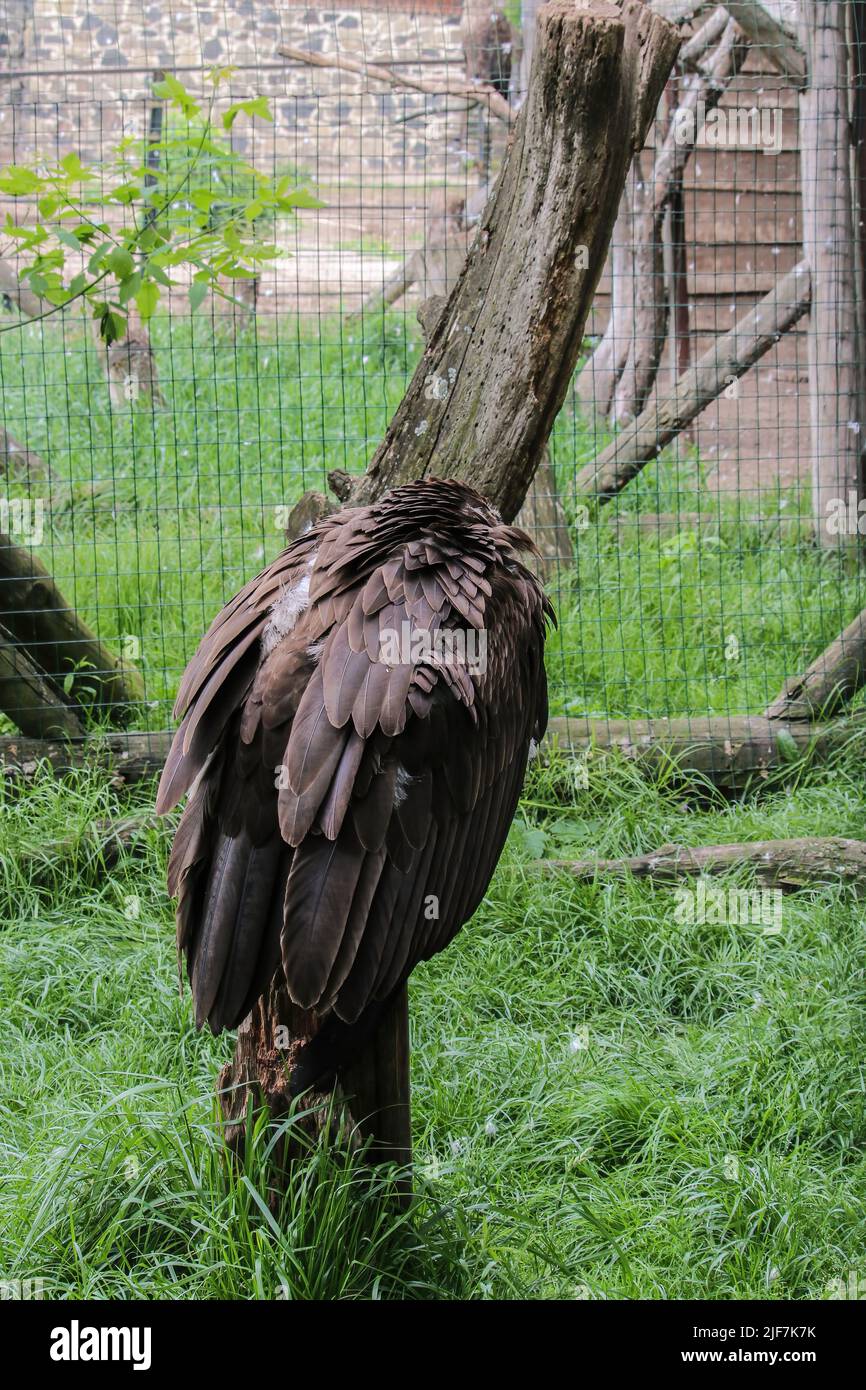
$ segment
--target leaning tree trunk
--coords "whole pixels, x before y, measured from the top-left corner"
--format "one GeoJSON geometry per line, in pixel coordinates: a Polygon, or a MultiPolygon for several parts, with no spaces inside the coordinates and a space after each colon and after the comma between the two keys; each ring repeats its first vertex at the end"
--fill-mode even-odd
{"type": "Polygon", "coordinates": [[[114,724],[128,723],[134,708],[144,700],[144,684],[136,669],[111,653],[83,621],[74,608],[58,589],[52,577],[30,547],[16,545],[6,534],[0,534],[0,620],[36,666],[68,691],[71,700],[94,711],[98,710],[114,724]]]}
{"type": "MultiPolygon", "coordinates": [[[[366,475],[352,492],[351,503],[369,503],[395,485],[435,474],[461,479],[485,493],[509,521],[519,511],[544,452],[552,425],[569,385],[630,162],[642,145],[679,46],[676,31],[638,0],[628,0],[620,7],[601,1],[580,9],[570,0],[555,0],[539,12],[530,92],[517,120],[513,141],[461,276],[438,318],[406,394],[366,475]]],[[[233,1139],[241,1137],[240,1121],[250,1097],[263,1097],[273,1110],[284,1111],[292,1048],[315,1030],[316,1018],[301,1016],[275,988],[241,1026],[236,1056],[222,1073],[223,1108],[233,1139]],[[287,1052],[274,1051],[281,1028],[295,1040],[287,1052]]],[[[406,1156],[409,1142],[405,1064],[394,1062],[388,1079],[374,1057],[383,1050],[381,1030],[367,1057],[359,1057],[354,1076],[342,1077],[344,1091],[354,1089],[353,1113],[362,1117],[372,1106],[369,1128],[381,1138],[384,1126],[393,1154],[406,1156]],[[366,1084],[375,1072],[377,1088],[366,1084]]],[[[392,1032],[388,1055],[406,1056],[405,999],[398,999],[387,1026],[392,1032]]]]}

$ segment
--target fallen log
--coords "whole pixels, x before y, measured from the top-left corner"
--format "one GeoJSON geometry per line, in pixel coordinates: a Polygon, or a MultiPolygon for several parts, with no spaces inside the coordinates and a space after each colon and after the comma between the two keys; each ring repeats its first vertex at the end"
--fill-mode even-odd
{"type": "Polygon", "coordinates": [[[768,719],[806,720],[828,716],[860,689],[866,680],[866,608],[857,616],[811,664],[803,673],[787,680],[779,693],[763,712],[768,719]]]}
{"type": "Polygon", "coordinates": [[[668,844],[648,853],[619,859],[549,860],[539,861],[539,868],[546,872],[566,872],[579,881],[591,881],[604,876],[649,878],[662,884],[689,877],[724,875],[747,865],[759,882],[769,887],[789,891],[848,882],[866,890],[866,842],[839,837],[757,841],[696,847],[668,844]]]}
{"type": "Polygon", "coordinates": [[[139,673],[110,652],[83,621],[59,590],[50,574],[31,549],[16,545],[8,536],[0,534],[0,618],[8,630],[37,666],[60,685],[69,677],[69,695],[71,700],[100,712],[116,723],[127,723],[133,708],[144,699],[144,683],[139,673]]]}
{"type": "Polygon", "coordinates": [[[576,490],[592,496],[602,503],[611,500],[728,386],[743,375],[807,312],[810,302],[810,279],[808,266],[804,260],[795,267],[726,334],[718,339],[678,381],[671,392],[653,403],[621,431],[594,461],[584,467],[577,475],[576,490]]]}
{"type": "Polygon", "coordinates": [[[122,788],[160,774],[171,744],[172,735],[168,733],[118,733],[58,739],[54,738],[0,737],[0,776],[8,783],[25,783],[46,770],[61,775],[80,769],[98,769],[105,772],[113,785],[122,788]]]}
{"type": "MultiPolygon", "coordinates": [[[[732,790],[745,788],[754,779],[762,780],[806,758],[827,758],[866,736],[866,717],[854,716],[824,723],[768,719],[764,716],[718,716],[701,718],[655,719],[552,718],[542,747],[546,756],[554,753],[584,757],[589,751],[615,751],[646,766],[651,773],[671,768],[681,777],[732,790]]],[[[171,743],[171,733],[119,733],[68,739],[36,739],[13,736],[0,738],[0,773],[8,782],[25,782],[47,768],[59,775],[80,768],[104,769],[118,787],[130,786],[160,773],[171,743]]]]}
{"type": "Polygon", "coordinates": [[[546,742],[570,754],[585,754],[591,750],[613,750],[655,772],[672,771],[679,777],[736,792],[800,764],[803,759],[826,759],[866,736],[866,719],[851,718],[820,724],[769,719],[764,716],[713,716],[675,719],[615,720],[556,718],[549,722],[546,742]]]}
{"type": "Polygon", "coordinates": [[[56,687],[17,644],[12,633],[0,625],[0,710],[26,735],[35,739],[56,738],[61,735],[80,736],[84,731],[82,723],[56,687]]]}

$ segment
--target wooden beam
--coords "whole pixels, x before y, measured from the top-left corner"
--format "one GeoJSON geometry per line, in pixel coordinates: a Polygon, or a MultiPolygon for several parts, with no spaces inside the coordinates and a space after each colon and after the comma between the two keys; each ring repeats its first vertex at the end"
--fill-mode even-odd
{"type": "Polygon", "coordinates": [[[421,79],[379,64],[372,64],[336,54],[324,54],[284,44],[276,49],[280,56],[309,65],[345,71],[368,79],[382,82],[397,88],[405,88],[436,96],[447,95],[461,97],[472,103],[480,103],[486,106],[490,113],[510,125],[515,118],[515,114],[504,97],[492,87],[482,84],[456,80],[445,76],[432,80],[421,79]]]}
{"type": "Polygon", "coordinates": [[[26,736],[39,739],[82,735],[84,731],[82,724],[59,690],[16,642],[13,635],[0,624],[0,709],[26,736]]]}
{"type": "Polygon", "coordinates": [[[0,737],[0,775],[7,784],[25,783],[46,770],[60,776],[75,769],[88,768],[102,770],[118,788],[127,787],[160,774],[171,744],[172,735],[167,733],[119,733],[58,739],[47,737],[32,738],[12,736],[0,737]]]}
{"type": "Polygon", "coordinates": [[[771,62],[799,89],[806,85],[807,61],[799,31],[798,4],[790,0],[732,0],[725,6],[753,46],[761,48],[771,62]]]}
{"type": "Polygon", "coordinates": [[[59,683],[70,677],[70,697],[83,705],[100,710],[114,723],[124,723],[144,697],[143,681],[139,673],[110,652],[84,622],[60,591],[49,573],[32,549],[16,545],[8,536],[0,534],[0,618],[17,643],[28,653],[31,661],[59,683]]]}
{"type": "Polygon", "coordinates": [[[635,475],[650,462],[733,381],[743,375],[808,311],[810,300],[810,279],[808,265],[804,260],[791,271],[725,335],[717,339],[692,368],[679,379],[671,392],[655,401],[620,432],[592,463],[585,466],[577,475],[576,489],[605,503],[618,494],[635,475]]]}
{"type": "MultiPolygon", "coordinates": [[[[594,718],[551,718],[543,749],[581,757],[594,750],[613,750],[652,769],[674,768],[681,777],[713,783],[723,788],[740,788],[785,768],[791,761],[805,757],[826,758],[866,735],[866,718],[856,716],[820,723],[772,718],[762,715],[633,720],[594,718]]],[[[25,783],[47,768],[57,775],[82,767],[103,769],[121,789],[160,775],[173,735],[162,733],[119,733],[70,739],[0,737],[0,775],[9,783],[25,783]]]]}
{"type": "Polygon", "coordinates": [[[763,712],[768,719],[806,720],[826,718],[861,688],[866,680],[866,609],[864,609],[802,673],[786,681],[781,691],[763,712]]]}
{"type": "Polygon", "coordinates": [[[866,719],[851,718],[818,724],[753,716],[713,716],[671,719],[609,720],[578,718],[554,718],[549,723],[546,743],[569,754],[585,756],[595,750],[611,750],[654,771],[673,771],[679,778],[738,792],[805,759],[825,759],[866,736],[866,719]]]}
{"type": "Polygon", "coordinates": [[[857,527],[841,530],[831,522],[834,507],[852,493],[859,499],[864,495],[862,472],[864,422],[861,418],[863,357],[858,331],[856,244],[854,234],[851,168],[852,152],[848,104],[848,54],[844,5],[837,0],[802,0],[800,7],[810,83],[801,97],[799,125],[804,256],[811,269],[812,299],[808,338],[813,513],[817,543],[831,549],[858,544],[857,527]]]}

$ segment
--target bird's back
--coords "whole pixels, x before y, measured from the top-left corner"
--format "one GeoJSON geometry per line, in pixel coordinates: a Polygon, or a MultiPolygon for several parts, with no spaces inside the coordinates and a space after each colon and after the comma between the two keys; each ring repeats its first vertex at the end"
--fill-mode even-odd
{"type": "Polygon", "coordinates": [[[214,1031],[237,1024],[280,967],[294,1003],[352,1024],[393,992],[417,962],[440,950],[475,910],[489,883],[517,804],[531,741],[540,738],[547,720],[543,648],[549,607],[537,583],[516,557],[528,538],[501,523],[482,498],[459,483],[430,480],[396,489],[371,508],[343,509],[293,544],[221,611],[184,675],[176,709],[183,718],[163,775],[158,804],[163,811],[193,788],[177,833],[170,866],[170,887],[178,896],[178,943],[187,955],[198,1024],[208,1020],[214,1031]]]}

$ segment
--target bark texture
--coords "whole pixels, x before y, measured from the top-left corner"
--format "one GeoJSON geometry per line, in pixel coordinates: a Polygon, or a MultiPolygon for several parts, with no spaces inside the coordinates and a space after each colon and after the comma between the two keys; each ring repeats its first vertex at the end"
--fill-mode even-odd
{"type": "Polygon", "coordinates": [[[585,754],[592,749],[611,749],[654,770],[674,771],[678,777],[729,791],[739,791],[806,758],[828,758],[866,734],[866,720],[854,718],[818,724],[801,721],[770,720],[763,716],[715,716],[671,719],[629,720],[551,719],[546,740],[569,753],[585,754]]]}
{"type": "Polygon", "coordinates": [[[866,680],[866,610],[862,610],[842,632],[809,666],[803,673],[787,680],[782,689],[764,712],[769,719],[806,719],[826,717],[858,691],[866,680]]]}
{"type": "Polygon", "coordinates": [[[115,723],[126,723],[135,705],[144,699],[144,687],[140,674],[111,653],[98,639],[59,590],[50,574],[31,549],[16,545],[8,536],[0,534],[0,618],[17,643],[24,648],[32,663],[60,684],[70,675],[70,699],[100,710],[115,723]]]}

